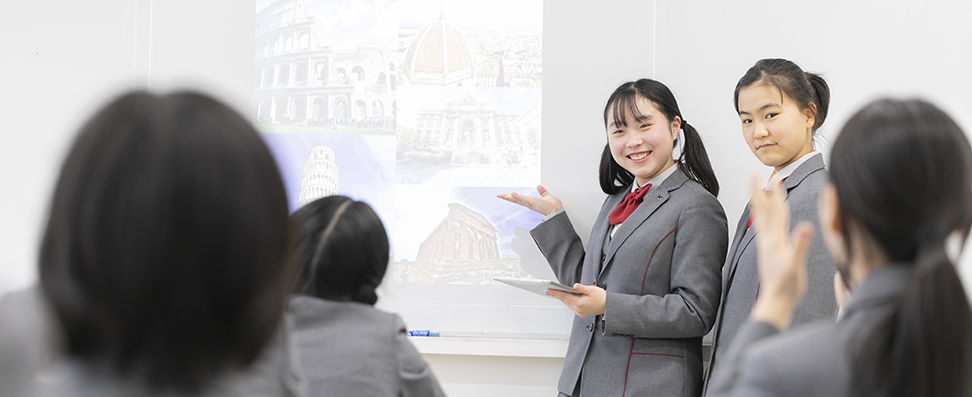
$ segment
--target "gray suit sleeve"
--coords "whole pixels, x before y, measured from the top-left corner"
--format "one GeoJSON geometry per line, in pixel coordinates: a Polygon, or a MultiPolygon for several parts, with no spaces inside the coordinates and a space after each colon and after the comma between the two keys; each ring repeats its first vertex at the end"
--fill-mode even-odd
{"type": "Polygon", "coordinates": [[[675,244],[671,259],[671,292],[663,296],[651,295],[642,296],[614,293],[607,294],[604,330],[605,335],[632,335],[638,337],[665,338],[679,338],[703,336],[710,330],[714,323],[721,295],[721,268],[725,258],[728,242],[727,221],[722,207],[714,197],[706,195],[706,199],[689,203],[679,216],[675,233],[675,244]]]}
{"type": "Polygon", "coordinates": [[[712,374],[713,378],[706,393],[706,397],[753,396],[772,396],[768,374],[770,369],[766,367],[760,359],[749,354],[753,345],[762,340],[778,334],[779,330],[767,323],[749,321],[743,325],[728,352],[724,363],[720,364],[719,370],[712,374]]]}
{"type": "Polygon", "coordinates": [[[833,288],[833,279],[836,268],[834,260],[827,249],[822,236],[817,204],[822,181],[805,181],[807,191],[801,192],[800,197],[791,197],[790,207],[792,212],[791,217],[791,228],[803,221],[811,222],[815,229],[812,243],[808,250],[807,259],[807,289],[805,294],[794,310],[790,328],[792,328],[823,319],[835,321],[837,312],[837,306],[833,288]]]}
{"type": "Polygon", "coordinates": [[[402,383],[401,396],[407,397],[414,396],[445,396],[431,368],[414,346],[408,339],[405,325],[399,317],[395,315],[395,320],[398,331],[395,338],[396,350],[396,355],[398,359],[399,377],[402,383]]]}
{"type": "Polygon", "coordinates": [[[560,283],[570,286],[581,281],[581,272],[585,257],[585,249],[570,220],[564,211],[537,226],[531,231],[531,235],[534,239],[560,283]]]}
{"type": "Polygon", "coordinates": [[[57,321],[50,306],[46,303],[39,286],[35,285],[26,289],[10,293],[0,298],[0,395],[7,396],[24,395],[35,375],[46,366],[58,359],[61,354],[62,337],[56,325],[57,321]]]}

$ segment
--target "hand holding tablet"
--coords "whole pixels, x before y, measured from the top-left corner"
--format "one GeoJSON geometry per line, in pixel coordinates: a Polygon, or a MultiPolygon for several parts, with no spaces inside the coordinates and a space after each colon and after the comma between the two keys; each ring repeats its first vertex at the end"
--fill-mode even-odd
{"type": "Polygon", "coordinates": [[[551,280],[518,278],[500,277],[493,277],[494,280],[537,294],[546,296],[546,290],[549,289],[570,293],[576,295],[582,295],[572,288],[551,280]]]}

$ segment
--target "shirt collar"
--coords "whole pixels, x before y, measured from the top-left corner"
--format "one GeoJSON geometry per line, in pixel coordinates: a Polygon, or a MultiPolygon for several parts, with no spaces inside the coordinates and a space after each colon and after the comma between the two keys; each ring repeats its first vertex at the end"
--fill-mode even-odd
{"type": "MultiPolygon", "coordinates": [[[[650,183],[652,187],[648,189],[650,191],[655,189],[677,170],[678,166],[678,162],[647,182],[649,185],[650,183]]],[[[637,189],[641,187],[637,185],[636,179],[632,184],[630,191],[633,192],[637,190],[637,189]]]]}
{"type": "Polygon", "coordinates": [[[798,159],[772,175],[771,176],[766,185],[765,190],[771,190],[774,184],[790,176],[801,165],[814,156],[822,154],[818,151],[814,150],[798,159]]]}

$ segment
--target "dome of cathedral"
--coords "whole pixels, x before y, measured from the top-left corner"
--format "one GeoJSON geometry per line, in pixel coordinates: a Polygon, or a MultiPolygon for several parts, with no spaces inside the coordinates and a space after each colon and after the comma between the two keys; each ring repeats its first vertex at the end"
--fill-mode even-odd
{"type": "Polygon", "coordinates": [[[410,82],[419,84],[452,85],[473,77],[474,63],[474,57],[468,41],[459,29],[442,17],[424,26],[413,39],[407,50],[404,63],[404,71],[410,82]]]}

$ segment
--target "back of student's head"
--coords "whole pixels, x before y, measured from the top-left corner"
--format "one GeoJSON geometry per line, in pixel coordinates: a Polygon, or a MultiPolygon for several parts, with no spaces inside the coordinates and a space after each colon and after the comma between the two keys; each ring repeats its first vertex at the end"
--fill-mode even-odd
{"type": "MultiPolygon", "coordinates": [[[[957,231],[964,239],[972,222],[972,151],[964,133],[948,115],[933,105],[920,100],[885,100],[868,105],[849,120],[834,144],[830,169],[832,181],[836,189],[845,245],[852,248],[851,234],[864,235],[892,262],[910,263],[915,268],[910,284],[897,302],[893,315],[859,346],[858,379],[859,394],[914,396],[968,396],[972,391],[972,315],[966,295],[946,250],[947,239],[957,231]]],[[[849,255],[868,255],[864,252],[848,252],[849,255]]]]}
{"type": "Polygon", "coordinates": [[[351,301],[373,305],[377,300],[376,290],[386,272],[389,260],[389,243],[386,231],[379,217],[369,205],[343,196],[329,196],[310,202],[291,215],[295,238],[295,248],[291,259],[297,275],[295,293],[336,301],[351,301]]]}
{"type": "Polygon", "coordinates": [[[830,98],[830,89],[824,78],[815,73],[805,72],[797,65],[791,61],[784,59],[762,59],[749,69],[738,81],[734,91],[734,105],[737,112],[739,111],[739,94],[742,89],[759,84],[764,84],[778,88],[785,95],[793,100],[800,109],[814,109],[815,122],[811,130],[815,132],[823,124],[828,113],[830,98]]]}
{"type": "MultiPolygon", "coordinates": [[[[641,116],[638,106],[639,98],[646,99],[667,118],[667,123],[672,123],[677,116],[681,121],[682,138],[684,142],[680,156],[676,161],[688,177],[699,183],[714,196],[718,196],[719,185],[700,135],[696,129],[688,123],[681,113],[674,95],[668,87],[659,81],[650,79],[641,79],[622,84],[610,96],[605,107],[603,115],[606,128],[610,114],[619,126],[625,126],[629,122],[635,123],[641,116]]],[[[619,165],[611,153],[610,144],[606,144],[602,152],[599,170],[599,183],[604,193],[613,194],[620,192],[634,181],[634,175],[619,165]]]]}
{"type": "Polygon", "coordinates": [[[39,259],[40,283],[66,333],[67,353],[80,361],[105,365],[119,377],[137,380],[152,389],[199,390],[208,380],[229,369],[240,369],[252,363],[275,332],[283,309],[286,290],[286,257],[289,245],[286,196],[276,164],[259,135],[245,119],[220,102],[201,94],[184,91],[161,96],[142,91],[124,94],[98,111],[80,130],[64,162],[54,192],[39,259]]]}

